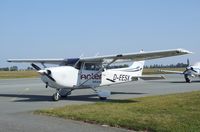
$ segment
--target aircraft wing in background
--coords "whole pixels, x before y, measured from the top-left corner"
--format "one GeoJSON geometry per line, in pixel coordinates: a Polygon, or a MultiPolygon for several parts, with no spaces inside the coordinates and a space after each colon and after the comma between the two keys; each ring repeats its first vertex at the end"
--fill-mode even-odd
{"type": "Polygon", "coordinates": [[[166,70],[159,70],[159,72],[171,73],[176,74],[184,74],[184,72],[182,71],[178,71],[166,70]]]}

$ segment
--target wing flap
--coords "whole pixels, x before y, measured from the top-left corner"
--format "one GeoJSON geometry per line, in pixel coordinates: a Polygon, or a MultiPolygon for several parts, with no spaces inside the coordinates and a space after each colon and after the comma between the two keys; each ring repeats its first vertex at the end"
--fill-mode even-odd
{"type": "Polygon", "coordinates": [[[141,75],[143,76],[133,77],[132,76],[132,81],[135,81],[139,79],[146,80],[162,80],[166,78],[164,76],[154,75],[141,75]]]}

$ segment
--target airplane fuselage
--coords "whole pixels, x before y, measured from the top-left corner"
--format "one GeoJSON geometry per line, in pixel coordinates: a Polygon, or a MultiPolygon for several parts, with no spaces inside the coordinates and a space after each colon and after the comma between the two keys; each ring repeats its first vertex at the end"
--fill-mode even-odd
{"type": "Polygon", "coordinates": [[[80,70],[75,68],[71,66],[64,66],[60,67],[46,68],[46,69],[51,71],[51,76],[56,80],[54,81],[53,81],[46,76],[45,75],[41,75],[41,78],[44,83],[51,87],[56,89],[59,88],[67,88],[71,89],[80,88],[93,88],[106,85],[111,85],[113,84],[126,82],[131,81],[133,77],[138,77],[142,75],[141,73],[143,73],[141,71],[129,72],[117,70],[108,69],[110,70],[104,70],[103,72],[99,72],[94,70],[80,70]]]}
{"type": "Polygon", "coordinates": [[[48,86],[56,89],[56,93],[52,96],[54,101],[58,101],[61,96],[68,96],[72,90],[77,89],[86,88],[90,88],[97,92],[99,97],[104,99],[108,97],[112,92],[104,90],[98,91],[94,88],[100,87],[98,86],[108,85],[126,82],[130,81],[135,80],[142,75],[142,72],[144,64],[144,60],[148,60],[161,58],[173,56],[183,55],[192,53],[188,51],[183,49],[173,49],[171,50],[166,50],[146,52],[132,53],[121,54],[101,56],[92,57],[72,58],[62,59],[64,58],[58,59],[8,59],[8,62],[31,63],[31,65],[37,72],[41,74],[41,78],[48,88],[48,86]],[[127,68],[116,69],[106,70],[111,64],[119,62],[126,62],[128,61],[134,63],[127,68]],[[45,68],[45,64],[54,64],[59,66],[57,67],[45,68]],[[45,69],[42,69],[34,63],[39,63],[43,65],[45,69]]]}

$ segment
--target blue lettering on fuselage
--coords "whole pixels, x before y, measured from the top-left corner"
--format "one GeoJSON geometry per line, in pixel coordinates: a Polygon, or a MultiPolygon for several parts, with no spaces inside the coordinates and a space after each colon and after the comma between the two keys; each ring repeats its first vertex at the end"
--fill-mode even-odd
{"type": "Polygon", "coordinates": [[[121,75],[114,74],[113,79],[113,81],[117,81],[115,80],[121,81],[125,81],[123,82],[128,81],[129,81],[130,77],[130,75],[119,74],[121,75]]]}

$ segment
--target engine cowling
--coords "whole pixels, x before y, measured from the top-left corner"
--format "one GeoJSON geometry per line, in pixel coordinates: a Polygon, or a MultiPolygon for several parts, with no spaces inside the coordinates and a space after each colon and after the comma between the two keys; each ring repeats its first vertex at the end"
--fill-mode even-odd
{"type": "Polygon", "coordinates": [[[56,81],[53,81],[44,76],[42,76],[42,78],[43,82],[48,83],[49,86],[55,88],[71,88],[77,85],[78,81],[78,72],[80,71],[75,68],[70,66],[62,66],[60,67],[56,67],[48,68],[44,69],[47,71],[51,71],[51,77],[56,81]]]}

